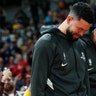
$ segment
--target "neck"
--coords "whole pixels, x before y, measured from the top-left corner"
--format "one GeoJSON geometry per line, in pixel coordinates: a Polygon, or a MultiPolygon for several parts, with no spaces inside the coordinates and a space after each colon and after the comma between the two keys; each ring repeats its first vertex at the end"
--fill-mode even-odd
{"type": "Polygon", "coordinates": [[[66,19],[58,28],[62,33],[66,34],[66,30],[68,26],[67,27],[66,19]]]}

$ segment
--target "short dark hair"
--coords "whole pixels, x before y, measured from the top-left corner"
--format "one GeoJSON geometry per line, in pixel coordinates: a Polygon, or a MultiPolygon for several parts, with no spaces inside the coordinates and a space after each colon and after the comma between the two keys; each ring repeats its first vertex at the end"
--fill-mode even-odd
{"type": "Polygon", "coordinates": [[[95,19],[94,11],[88,3],[80,2],[78,2],[74,4],[70,9],[70,14],[69,12],[70,16],[72,14],[78,18],[76,19],[81,19],[81,18],[85,20],[86,21],[91,24],[94,23],[95,19]]]}

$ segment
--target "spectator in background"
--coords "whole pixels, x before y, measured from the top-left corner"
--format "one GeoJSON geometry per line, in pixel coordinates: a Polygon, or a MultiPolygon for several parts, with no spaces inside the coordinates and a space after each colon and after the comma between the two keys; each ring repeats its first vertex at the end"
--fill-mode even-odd
{"type": "Polygon", "coordinates": [[[11,70],[11,71],[13,74],[12,69],[14,69],[16,65],[14,61],[15,60],[14,56],[10,56],[9,59],[9,63],[6,64],[6,67],[11,70]]]}
{"type": "Polygon", "coordinates": [[[28,50],[26,45],[25,44],[22,48],[22,58],[25,60],[27,60],[27,55],[29,51],[30,50],[28,50]]]}
{"type": "Polygon", "coordinates": [[[59,2],[58,0],[58,6],[60,10],[64,9],[66,4],[65,4],[64,0],[60,0],[59,2]]]}
{"type": "Polygon", "coordinates": [[[34,32],[35,30],[34,22],[32,18],[31,20],[30,18],[28,26],[31,31],[34,32]]]}
{"type": "Polygon", "coordinates": [[[4,64],[7,64],[9,61],[9,57],[11,56],[11,52],[10,45],[8,42],[5,42],[3,48],[2,47],[3,52],[4,64]]]}
{"type": "Polygon", "coordinates": [[[20,53],[18,54],[22,54],[22,50],[17,46],[17,41],[15,40],[16,41],[12,41],[11,44],[10,48],[11,50],[11,54],[15,56],[15,54],[20,53]]]}
{"type": "Polygon", "coordinates": [[[26,88],[27,90],[30,84],[31,76],[32,75],[27,73],[25,77],[25,85],[21,86],[20,90],[25,91],[26,91],[26,88]]]}
{"type": "Polygon", "coordinates": [[[16,18],[19,22],[20,23],[25,27],[28,26],[29,19],[26,13],[22,10],[21,6],[19,7],[18,8],[18,9],[14,17],[15,20],[16,18]]]}
{"type": "Polygon", "coordinates": [[[15,18],[13,23],[12,26],[12,30],[15,31],[16,29],[20,29],[23,25],[21,24],[17,18],[15,18]]]}
{"type": "MultiPolygon", "coordinates": [[[[24,74],[19,74],[15,76],[15,84],[16,86],[15,87],[17,91],[21,91],[22,87],[26,85],[25,82],[23,78],[24,78],[24,74]]],[[[23,91],[23,90],[22,89],[22,91],[23,91]]]]}
{"type": "Polygon", "coordinates": [[[45,23],[45,25],[53,25],[54,24],[53,21],[53,15],[51,11],[48,11],[48,12],[44,19],[45,23]]]}
{"type": "Polygon", "coordinates": [[[30,75],[31,71],[30,70],[30,73],[26,73],[25,80],[25,86],[27,86],[27,89],[29,85],[31,80],[31,73],[30,75]]]}
{"type": "MultiPolygon", "coordinates": [[[[26,37],[26,35],[24,37],[23,36],[21,38],[20,33],[17,32],[17,33],[15,33],[15,40],[12,41],[13,43],[15,43],[15,46],[17,46],[18,49],[19,49],[19,53],[21,54],[23,52],[21,52],[21,48],[26,41],[24,39],[26,37]]],[[[24,34],[23,35],[24,35],[24,34]]],[[[17,52],[18,53],[18,52],[17,52]]]]}
{"type": "Polygon", "coordinates": [[[36,30],[33,30],[28,26],[25,31],[25,35],[29,38],[31,38],[33,34],[35,31],[36,30]]]}
{"type": "Polygon", "coordinates": [[[2,72],[2,76],[0,81],[2,82],[2,85],[1,84],[0,87],[2,86],[3,89],[4,90],[0,90],[1,91],[2,91],[2,96],[12,96],[10,95],[15,96],[19,96],[16,91],[15,86],[15,81],[13,81],[12,76],[12,74],[10,70],[8,69],[7,69],[2,72]]]}
{"type": "Polygon", "coordinates": [[[17,53],[16,56],[15,61],[16,65],[14,69],[13,67],[12,73],[13,71],[13,76],[16,76],[20,74],[24,74],[27,63],[28,65],[27,60],[24,60],[22,56],[22,55],[17,53]]]}

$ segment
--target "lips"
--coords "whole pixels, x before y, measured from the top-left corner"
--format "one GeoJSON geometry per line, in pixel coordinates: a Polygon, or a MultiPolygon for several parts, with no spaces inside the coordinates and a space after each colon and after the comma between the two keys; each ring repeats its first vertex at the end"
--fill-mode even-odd
{"type": "Polygon", "coordinates": [[[77,38],[76,39],[81,37],[82,36],[78,34],[74,34],[73,37],[73,38],[77,38]]]}

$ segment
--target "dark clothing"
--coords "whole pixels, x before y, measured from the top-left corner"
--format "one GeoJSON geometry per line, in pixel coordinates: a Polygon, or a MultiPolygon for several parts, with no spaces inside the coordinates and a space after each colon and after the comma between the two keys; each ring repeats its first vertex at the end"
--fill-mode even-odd
{"type": "Polygon", "coordinates": [[[87,44],[87,50],[88,50],[88,72],[89,72],[90,86],[91,87],[91,96],[96,96],[96,45],[92,42],[91,37],[89,35],[86,35],[82,38],[86,43],[87,44]],[[95,91],[95,95],[93,91],[95,91]],[[95,90],[94,90],[95,89],[95,90]],[[93,91],[92,90],[93,90],[93,91]],[[94,95],[93,94],[94,94],[94,95]]]}
{"type": "Polygon", "coordinates": [[[3,89],[4,83],[0,82],[0,94],[4,93],[3,92],[3,91],[4,87],[3,89]]]}
{"type": "Polygon", "coordinates": [[[20,9],[16,12],[15,17],[19,22],[20,23],[23,25],[24,25],[24,27],[28,26],[29,20],[29,19],[26,13],[21,9],[20,9]]]}
{"type": "MultiPolygon", "coordinates": [[[[9,96],[9,94],[7,94],[4,90],[2,96],[9,96]]],[[[19,96],[16,91],[11,95],[15,96],[19,96]]]]}
{"type": "Polygon", "coordinates": [[[77,41],[73,42],[69,42],[65,34],[62,33],[59,29],[56,28],[52,29],[51,30],[51,31],[43,35],[37,42],[34,47],[33,57],[32,61],[32,79],[31,83],[32,89],[31,88],[32,96],[90,96],[88,92],[89,83],[88,80],[87,67],[85,55],[86,53],[85,43],[80,39],[77,41]]]}
{"type": "Polygon", "coordinates": [[[92,87],[91,88],[90,90],[91,96],[96,96],[96,88],[92,87]]]}

